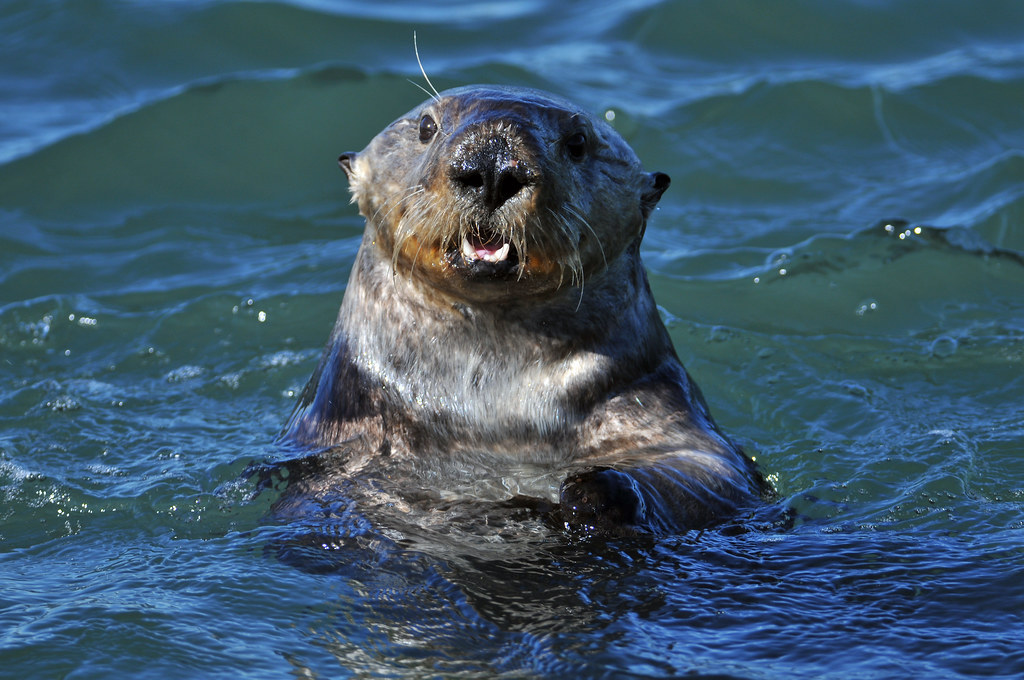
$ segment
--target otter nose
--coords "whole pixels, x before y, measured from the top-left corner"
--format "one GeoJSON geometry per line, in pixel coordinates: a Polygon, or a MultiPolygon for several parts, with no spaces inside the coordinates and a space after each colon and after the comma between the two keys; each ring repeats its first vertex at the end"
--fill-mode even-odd
{"type": "Polygon", "coordinates": [[[474,196],[492,213],[531,183],[532,175],[527,165],[510,149],[508,144],[502,138],[490,138],[484,143],[453,159],[451,166],[450,177],[454,186],[464,193],[474,196]]]}

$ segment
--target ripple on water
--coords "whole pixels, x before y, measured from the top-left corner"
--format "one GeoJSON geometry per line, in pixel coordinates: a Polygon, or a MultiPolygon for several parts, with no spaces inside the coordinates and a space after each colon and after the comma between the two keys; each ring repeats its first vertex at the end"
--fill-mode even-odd
{"type": "MultiPolygon", "coordinates": [[[[0,18],[0,174],[0,429],[0,641],[5,669],[17,676],[248,677],[365,675],[496,677],[730,676],[748,678],[1024,676],[1020,636],[1023,554],[1024,250],[1020,96],[1024,59],[1021,3],[804,3],[515,3],[492,7],[318,3],[132,3],[98,2],[22,3],[0,18]],[[613,118],[648,167],[675,180],[647,228],[643,249],[660,313],[720,424],[754,454],[796,516],[791,526],[757,515],[739,525],[686,536],[605,540],[566,535],[527,511],[421,493],[421,505],[378,487],[281,516],[276,489],[256,494],[245,466],[285,456],[272,443],[315,363],[340,301],[363,228],[334,159],[344,150],[361,148],[383,125],[424,98],[412,43],[414,29],[426,71],[438,85],[482,81],[545,86],[613,118]]],[[[518,487],[504,479],[472,479],[494,497],[518,487]]]]}

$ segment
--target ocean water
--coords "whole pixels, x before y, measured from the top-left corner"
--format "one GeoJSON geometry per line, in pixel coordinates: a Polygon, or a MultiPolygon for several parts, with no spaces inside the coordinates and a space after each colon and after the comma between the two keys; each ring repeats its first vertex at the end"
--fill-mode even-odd
{"type": "Polygon", "coordinates": [[[0,0],[0,676],[16,678],[537,677],[923,678],[1022,677],[1024,669],[1024,3],[911,1],[505,2],[122,0],[0,0]],[[601,540],[538,531],[530,522],[441,508],[432,522],[404,520],[399,509],[367,517],[342,504],[327,516],[271,514],[274,488],[257,494],[247,466],[282,456],[274,443],[330,331],[363,227],[335,161],[424,98],[413,34],[425,69],[438,88],[480,82],[542,87],[613,119],[648,168],[674,178],[647,230],[644,253],[655,295],[682,359],[703,390],[721,427],[753,454],[795,518],[791,527],[762,522],[684,535],[601,540]]]}

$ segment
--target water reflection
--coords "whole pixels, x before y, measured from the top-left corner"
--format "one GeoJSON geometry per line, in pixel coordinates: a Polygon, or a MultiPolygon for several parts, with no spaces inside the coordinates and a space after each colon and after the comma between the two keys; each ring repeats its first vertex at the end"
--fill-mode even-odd
{"type": "MultiPolygon", "coordinates": [[[[749,532],[777,531],[782,514],[777,508],[710,531],[671,537],[638,536],[620,537],[573,532],[558,524],[547,503],[522,499],[503,501],[443,500],[427,491],[409,492],[382,478],[356,476],[340,480],[330,493],[294,493],[309,462],[294,462],[289,473],[276,469],[264,480],[265,492],[278,494],[272,513],[278,524],[266,550],[272,557],[304,571],[341,579],[351,592],[337,601],[333,618],[320,620],[311,633],[345,668],[392,674],[399,668],[414,675],[422,672],[516,677],[571,672],[576,678],[581,668],[621,668],[664,677],[687,670],[682,646],[670,651],[634,635],[637,623],[707,625],[717,613],[702,606],[680,608],[679,597],[691,588],[706,598],[720,592],[724,581],[736,578],[735,569],[756,568],[760,560],[732,559],[731,571],[710,570],[702,554],[720,541],[729,542],[749,532]]],[[[758,580],[743,575],[743,583],[758,580]]]]}

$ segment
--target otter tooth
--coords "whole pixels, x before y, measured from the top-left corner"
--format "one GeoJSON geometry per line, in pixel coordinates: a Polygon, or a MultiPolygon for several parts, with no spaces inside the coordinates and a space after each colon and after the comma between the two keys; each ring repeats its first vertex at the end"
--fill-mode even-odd
{"type": "Polygon", "coordinates": [[[464,257],[467,261],[472,261],[477,259],[476,251],[475,250],[470,243],[467,237],[464,237],[462,241],[461,248],[462,253],[464,257]]]}
{"type": "Polygon", "coordinates": [[[491,262],[500,262],[507,259],[510,249],[510,245],[506,241],[498,251],[496,251],[491,255],[484,257],[491,262]]]}
{"type": "Polygon", "coordinates": [[[482,260],[489,263],[494,263],[501,262],[507,259],[510,251],[510,245],[507,241],[497,250],[491,250],[485,247],[474,247],[470,242],[468,237],[464,237],[461,246],[462,253],[467,262],[482,260]]]}

